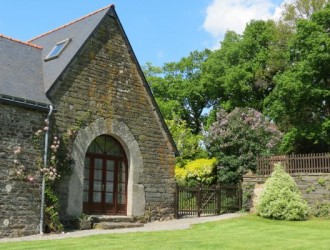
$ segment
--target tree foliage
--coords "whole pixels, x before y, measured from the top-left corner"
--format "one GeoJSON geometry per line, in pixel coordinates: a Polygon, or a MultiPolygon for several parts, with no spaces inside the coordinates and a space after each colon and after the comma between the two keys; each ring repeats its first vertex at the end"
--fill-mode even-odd
{"type": "Polygon", "coordinates": [[[235,108],[232,112],[228,113],[221,109],[217,114],[217,120],[213,124],[210,129],[207,142],[208,148],[212,156],[216,157],[218,162],[218,179],[222,182],[236,182],[240,181],[242,175],[249,170],[256,171],[256,156],[261,155],[267,155],[276,152],[277,146],[281,139],[281,133],[277,130],[276,126],[269,121],[259,112],[250,108],[235,108]]]}
{"type": "Polygon", "coordinates": [[[201,144],[203,133],[207,134],[209,153],[217,158],[219,166],[219,180],[224,181],[237,181],[247,169],[255,170],[255,160],[258,155],[277,152],[284,153],[306,153],[330,151],[330,39],[330,13],[329,0],[294,0],[285,6],[282,18],[278,21],[270,20],[254,20],[248,23],[242,35],[230,31],[226,33],[220,48],[214,51],[194,51],[177,62],[166,63],[161,67],[155,67],[149,63],[145,66],[144,71],[160,109],[168,124],[180,151],[182,154],[178,161],[181,166],[194,159],[205,157],[205,152],[201,144]],[[210,107],[211,111],[207,118],[205,113],[210,107]],[[260,118],[260,122],[256,125],[251,124],[260,118]],[[271,134],[270,129],[275,130],[271,134]],[[262,114],[266,115],[267,119],[262,114]]]}
{"type": "Polygon", "coordinates": [[[275,21],[255,21],[250,22],[241,36],[232,31],[227,32],[219,50],[214,51],[209,57],[203,66],[203,80],[208,88],[213,89],[214,98],[217,102],[218,106],[228,111],[232,110],[236,107],[250,107],[261,111],[264,99],[273,88],[273,79],[275,75],[285,67],[286,56],[282,48],[286,45],[288,31],[283,27],[277,27],[275,21]]]}
{"type": "Polygon", "coordinates": [[[328,0],[295,0],[284,5],[284,10],[282,14],[282,19],[290,25],[295,26],[296,21],[300,19],[309,19],[312,15],[314,13],[318,11],[323,9],[326,5],[330,3],[330,1],[328,0]]]}
{"type": "Polygon", "coordinates": [[[210,97],[211,93],[209,89],[204,87],[201,80],[201,66],[211,52],[207,49],[203,51],[192,51],[188,57],[183,58],[178,62],[167,63],[161,68],[154,67],[149,63],[144,69],[146,76],[155,97],[165,118],[168,119],[173,119],[173,114],[174,114],[187,122],[188,127],[192,129],[193,133],[196,134],[200,132],[203,118],[202,114],[205,108],[211,107],[213,103],[210,97]]]}
{"type": "Polygon", "coordinates": [[[150,63],[147,63],[143,68],[144,73],[153,93],[154,96],[159,107],[161,112],[165,119],[170,120],[174,119],[175,115],[176,116],[182,117],[182,108],[179,102],[176,97],[176,91],[173,83],[164,79],[164,71],[162,67],[158,67],[154,66],[150,63]]]}
{"type": "Polygon", "coordinates": [[[317,12],[311,16],[310,20],[300,20],[297,24],[297,30],[290,42],[291,64],[283,73],[277,76],[276,81],[276,86],[269,96],[266,97],[264,102],[265,108],[265,113],[271,117],[279,126],[282,131],[286,133],[284,139],[282,146],[282,151],[287,153],[292,152],[300,153],[315,152],[324,152],[330,150],[329,137],[330,139],[330,70],[330,38],[329,34],[330,24],[330,6],[322,10],[317,12]]]}
{"type": "Polygon", "coordinates": [[[191,129],[187,127],[187,125],[185,121],[178,118],[173,119],[175,120],[166,120],[166,123],[171,133],[180,154],[176,159],[176,164],[181,167],[187,164],[188,162],[198,158],[202,158],[207,156],[207,152],[202,146],[203,136],[198,134],[196,135],[192,133],[191,129]]]}

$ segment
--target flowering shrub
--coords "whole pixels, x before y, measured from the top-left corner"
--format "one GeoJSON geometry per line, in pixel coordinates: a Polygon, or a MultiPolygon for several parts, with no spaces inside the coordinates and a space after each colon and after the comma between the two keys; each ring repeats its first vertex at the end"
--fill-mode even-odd
{"type": "MultiPolygon", "coordinates": [[[[45,228],[55,232],[59,232],[63,230],[63,226],[60,222],[58,213],[59,207],[59,201],[55,191],[54,181],[61,177],[60,173],[64,175],[69,173],[71,170],[71,165],[72,161],[71,157],[63,147],[60,147],[60,140],[58,136],[53,136],[49,147],[47,167],[42,161],[41,158],[37,164],[39,168],[33,172],[28,170],[22,163],[21,158],[22,149],[20,146],[16,146],[13,150],[14,154],[14,175],[19,178],[27,181],[33,184],[36,179],[40,177],[40,174],[44,176],[46,181],[45,198],[45,228]]],[[[46,118],[45,123],[45,127],[35,132],[33,138],[34,146],[35,150],[41,152],[41,149],[43,149],[44,135],[49,129],[49,122],[46,118]]],[[[71,133],[66,137],[68,141],[73,134],[71,133]]]]}
{"type": "Polygon", "coordinates": [[[294,180],[290,175],[285,172],[280,164],[276,164],[275,169],[270,178],[266,181],[263,192],[260,197],[259,202],[256,208],[258,215],[264,217],[279,220],[304,220],[308,218],[309,208],[305,200],[302,199],[301,193],[296,184],[294,180]]]}
{"type": "Polygon", "coordinates": [[[211,159],[197,159],[193,161],[190,162],[183,167],[181,167],[177,165],[175,169],[175,176],[176,180],[179,184],[186,185],[194,185],[201,184],[208,185],[213,184],[216,179],[216,175],[214,173],[215,165],[216,161],[215,157],[211,159]]]}
{"type": "MultiPolygon", "coordinates": [[[[60,142],[57,136],[54,136],[52,143],[50,147],[51,150],[50,155],[50,166],[44,168],[41,160],[38,164],[39,168],[38,170],[33,172],[29,172],[26,167],[22,163],[21,159],[22,148],[19,146],[15,146],[13,150],[14,154],[14,173],[17,177],[28,181],[32,183],[40,176],[40,172],[42,175],[43,173],[47,180],[55,181],[54,180],[60,177],[57,170],[58,160],[55,153],[59,150],[60,142]]],[[[40,143],[43,138],[43,132],[49,131],[49,122],[46,118],[45,122],[46,126],[41,130],[36,131],[33,139],[35,148],[37,149],[41,146],[40,143]]]]}
{"type": "Polygon", "coordinates": [[[60,144],[59,138],[56,136],[54,136],[53,139],[52,143],[50,147],[51,151],[50,158],[50,166],[46,167],[40,169],[41,173],[43,173],[46,179],[49,180],[53,181],[57,178],[60,178],[60,175],[57,170],[58,160],[58,159],[56,156],[56,154],[59,148],[60,144]]]}
{"type": "Polygon", "coordinates": [[[267,155],[276,152],[278,144],[281,141],[282,135],[274,124],[268,120],[259,112],[250,108],[236,108],[230,114],[221,109],[217,114],[216,120],[211,126],[208,132],[206,142],[208,148],[212,156],[216,157],[218,161],[218,177],[221,182],[236,182],[240,181],[242,175],[249,170],[256,171],[256,157],[259,155],[267,155]]]}
{"type": "Polygon", "coordinates": [[[55,180],[55,179],[60,177],[60,176],[57,172],[56,168],[51,166],[49,167],[41,168],[40,170],[45,176],[48,180],[53,180],[51,181],[55,180]]]}
{"type": "Polygon", "coordinates": [[[20,146],[15,146],[13,150],[14,154],[14,161],[13,159],[14,167],[14,174],[19,178],[33,182],[34,178],[32,176],[27,174],[27,172],[26,168],[22,163],[21,157],[22,149],[20,146]]]}

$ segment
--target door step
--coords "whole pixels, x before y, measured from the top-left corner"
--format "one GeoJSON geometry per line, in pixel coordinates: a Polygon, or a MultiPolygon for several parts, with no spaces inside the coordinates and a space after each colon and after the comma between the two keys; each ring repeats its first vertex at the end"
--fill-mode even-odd
{"type": "Polygon", "coordinates": [[[114,216],[96,215],[92,215],[91,214],[90,219],[92,221],[92,225],[93,229],[105,229],[109,230],[114,229],[127,228],[142,227],[145,225],[142,223],[138,222],[131,217],[127,216],[114,216]]]}
{"type": "Polygon", "coordinates": [[[145,225],[139,222],[100,222],[98,223],[94,223],[93,226],[94,229],[100,229],[107,230],[116,229],[131,228],[142,227],[145,225]]]}

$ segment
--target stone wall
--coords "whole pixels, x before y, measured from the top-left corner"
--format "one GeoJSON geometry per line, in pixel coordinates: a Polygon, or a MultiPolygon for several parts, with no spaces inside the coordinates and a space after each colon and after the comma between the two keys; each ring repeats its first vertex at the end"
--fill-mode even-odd
{"type": "Polygon", "coordinates": [[[13,105],[4,104],[0,103],[0,118],[1,122],[0,129],[0,218],[0,237],[15,237],[35,234],[39,233],[40,206],[40,176],[38,176],[38,169],[35,162],[41,157],[39,152],[36,151],[33,144],[33,136],[35,132],[43,126],[43,122],[48,113],[27,109],[13,105]],[[21,152],[18,156],[20,164],[24,165],[26,174],[30,174],[34,179],[32,182],[17,176],[15,172],[14,162],[15,158],[14,147],[21,146],[21,152]]]}
{"type": "MultiPolygon", "coordinates": [[[[174,166],[175,162],[174,151],[167,135],[162,127],[160,120],[152,100],[148,94],[148,88],[146,87],[129,47],[124,38],[121,28],[114,18],[107,16],[98,29],[77,56],[67,72],[62,76],[50,93],[50,97],[57,109],[54,118],[55,125],[59,135],[64,137],[69,133],[73,135],[65,145],[73,155],[73,151],[83,147],[73,147],[78,133],[84,129],[92,134],[96,131],[106,131],[120,141],[130,157],[129,145],[112,130],[112,120],[127,127],[135,141],[141,158],[142,166],[135,172],[133,189],[138,187],[144,195],[144,211],[154,210],[166,215],[173,214],[175,188],[174,173],[174,166]],[[97,128],[92,124],[98,124],[99,118],[106,122],[101,127],[97,128]]],[[[65,190],[61,195],[62,210],[68,213],[70,198],[65,190]]],[[[77,184],[81,178],[79,166],[75,165],[74,172],[77,184]]],[[[70,191],[69,186],[74,177],[72,176],[70,181],[61,184],[61,189],[70,191]]],[[[131,160],[130,169],[136,163],[131,160]]],[[[77,202],[74,206],[78,207],[82,205],[77,202]]]]}
{"type": "MultiPolygon", "coordinates": [[[[315,173],[311,174],[304,174],[292,175],[307,202],[313,210],[313,213],[317,212],[322,206],[327,204],[330,208],[330,174],[315,173]]],[[[328,214],[330,215],[330,209],[328,214]]]]}
{"type": "MultiPolygon", "coordinates": [[[[315,173],[305,174],[295,174],[291,175],[297,184],[304,198],[312,209],[312,213],[316,213],[325,205],[330,207],[330,174],[322,173],[315,173]]],[[[258,199],[257,198],[262,191],[264,183],[269,176],[247,175],[243,177],[243,200],[245,197],[246,210],[254,211],[254,207],[258,199]]],[[[330,210],[329,213],[330,216],[330,210]]]]}

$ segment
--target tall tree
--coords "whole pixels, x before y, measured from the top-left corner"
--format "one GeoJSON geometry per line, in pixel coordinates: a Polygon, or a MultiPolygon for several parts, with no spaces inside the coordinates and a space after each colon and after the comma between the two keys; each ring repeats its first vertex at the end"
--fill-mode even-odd
{"type": "Polygon", "coordinates": [[[202,84],[201,77],[202,72],[201,69],[202,65],[212,51],[206,49],[203,51],[194,51],[189,54],[189,56],[183,58],[178,62],[167,63],[161,68],[156,68],[149,64],[145,68],[146,76],[162,112],[166,119],[173,119],[173,112],[182,119],[185,120],[189,128],[191,128],[194,134],[198,134],[201,130],[203,115],[203,111],[213,105],[211,97],[212,93],[202,84]]]}
{"type": "Polygon", "coordinates": [[[287,46],[287,32],[284,26],[278,27],[274,21],[251,21],[246,28],[242,36],[231,31],[227,32],[219,50],[215,51],[208,59],[203,68],[203,80],[205,85],[212,89],[219,106],[228,111],[232,110],[236,107],[250,107],[261,111],[263,106],[263,100],[274,87],[274,83],[273,79],[276,74],[284,69],[287,55],[284,52],[283,47],[287,46]]]}
{"type": "Polygon", "coordinates": [[[154,66],[150,62],[143,66],[143,70],[147,80],[150,86],[157,103],[164,118],[168,120],[172,120],[176,117],[182,117],[182,107],[179,101],[176,97],[175,83],[170,81],[165,80],[164,77],[165,73],[163,68],[154,66]]]}
{"type": "Polygon", "coordinates": [[[296,0],[288,3],[284,5],[284,10],[282,14],[282,20],[292,26],[295,26],[297,20],[300,19],[310,19],[313,13],[322,9],[328,4],[330,3],[330,1],[328,0],[296,0]]]}
{"type": "Polygon", "coordinates": [[[329,33],[330,27],[330,5],[322,10],[316,12],[311,16],[310,20],[299,20],[297,23],[296,33],[292,38],[290,43],[291,61],[291,66],[282,74],[276,78],[276,87],[272,92],[265,100],[265,111],[279,126],[285,133],[282,149],[286,153],[293,152],[300,153],[321,152],[330,150],[330,37],[329,33]]]}

